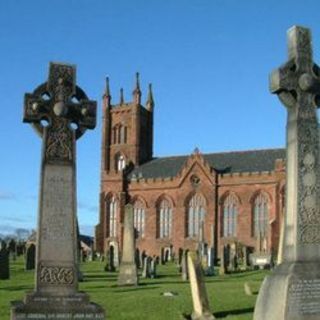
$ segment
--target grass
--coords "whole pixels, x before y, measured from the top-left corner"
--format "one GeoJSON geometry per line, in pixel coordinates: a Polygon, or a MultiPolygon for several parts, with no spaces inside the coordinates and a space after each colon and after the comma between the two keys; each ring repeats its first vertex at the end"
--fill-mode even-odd
{"type": "MultiPolygon", "coordinates": [[[[84,274],[85,281],[80,284],[80,290],[89,293],[92,301],[103,306],[107,313],[107,319],[114,320],[134,319],[145,320],[182,319],[182,314],[190,314],[192,310],[192,302],[189,282],[183,282],[173,263],[158,267],[158,279],[140,279],[139,287],[116,287],[117,273],[108,273],[103,271],[103,263],[97,261],[85,263],[81,267],[84,274]],[[177,294],[172,297],[167,297],[160,295],[168,290],[177,294]]],[[[222,276],[206,277],[206,285],[212,311],[216,319],[226,319],[239,320],[252,319],[254,305],[257,295],[247,296],[244,292],[244,282],[250,282],[253,292],[257,292],[266,273],[265,271],[252,271],[222,276]]],[[[6,320],[10,319],[10,301],[23,299],[26,291],[33,290],[34,272],[24,270],[24,262],[21,258],[16,261],[11,261],[11,273],[10,280],[0,280],[0,320],[6,320]]]]}

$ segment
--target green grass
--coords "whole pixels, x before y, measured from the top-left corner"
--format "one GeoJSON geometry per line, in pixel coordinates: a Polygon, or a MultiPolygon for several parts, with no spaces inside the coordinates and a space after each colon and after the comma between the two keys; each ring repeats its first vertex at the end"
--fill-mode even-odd
{"type": "MultiPolygon", "coordinates": [[[[126,319],[145,320],[182,319],[182,313],[190,314],[192,310],[192,304],[190,286],[188,282],[183,282],[174,264],[168,264],[164,266],[158,266],[158,279],[141,279],[138,287],[128,287],[120,288],[116,286],[117,273],[107,273],[103,271],[103,263],[97,262],[89,262],[82,265],[85,281],[80,284],[80,290],[89,293],[92,301],[103,306],[107,313],[107,319],[122,320],[126,319]],[[178,294],[173,297],[165,297],[160,294],[166,291],[171,291],[178,294]]],[[[206,278],[206,285],[210,301],[211,308],[216,318],[238,320],[252,319],[253,309],[257,295],[249,296],[245,295],[243,287],[245,282],[249,282],[254,292],[258,291],[262,280],[266,273],[265,271],[252,271],[243,273],[206,278]]],[[[11,275],[10,280],[0,280],[0,320],[9,320],[10,308],[10,301],[23,299],[26,291],[33,290],[33,271],[25,271],[23,258],[11,263],[11,275]]]]}

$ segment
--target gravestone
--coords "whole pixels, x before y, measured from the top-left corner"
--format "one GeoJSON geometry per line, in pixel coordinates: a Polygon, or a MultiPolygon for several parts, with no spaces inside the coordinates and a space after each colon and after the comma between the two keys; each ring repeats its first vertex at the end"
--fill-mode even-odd
{"type": "Polygon", "coordinates": [[[248,250],[247,246],[243,246],[242,249],[242,253],[243,257],[242,262],[242,268],[245,270],[247,270],[248,266],[248,250]]]}
{"type": "Polygon", "coordinates": [[[113,259],[112,257],[113,263],[112,261],[114,268],[115,266],[115,269],[119,268],[120,263],[119,252],[119,245],[117,241],[111,241],[109,245],[114,249],[112,249],[113,251],[113,259]]]}
{"type": "Polygon", "coordinates": [[[8,244],[8,248],[13,261],[15,261],[17,256],[17,244],[15,240],[13,239],[11,239],[8,244]]]}
{"type": "Polygon", "coordinates": [[[223,246],[221,252],[220,264],[219,269],[219,274],[222,275],[226,274],[228,272],[227,267],[228,269],[228,253],[227,246],[223,246]]]}
{"type": "Polygon", "coordinates": [[[157,258],[154,256],[150,261],[150,278],[156,278],[157,276],[157,258]]]}
{"type": "Polygon", "coordinates": [[[286,168],[285,223],[282,256],[282,263],[278,265],[270,275],[266,277],[259,292],[253,319],[260,320],[272,319],[279,320],[311,320],[320,318],[320,151],[318,122],[316,108],[319,103],[320,88],[319,67],[312,61],[311,34],[309,30],[302,27],[295,26],[288,30],[289,61],[271,74],[270,83],[271,92],[277,94],[281,101],[287,108],[287,145],[286,168]]]}
{"type": "Polygon", "coordinates": [[[161,246],[160,253],[160,259],[161,265],[164,265],[166,263],[165,258],[165,249],[162,247],[161,246]]]}
{"type": "Polygon", "coordinates": [[[106,265],[105,270],[111,272],[115,272],[116,270],[114,263],[114,246],[109,246],[109,250],[107,250],[106,257],[106,265]]]}
{"type": "Polygon", "coordinates": [[[182,279],[183,281],[187,281],[189,279],[188,266],[188,252],[189,250],[187,249],[183,251],[182,262],[181,268],[182,270],[182,279]]]}
{"type": "Polygon", "coordinates": [[[28,270],[34,270],[35,268],[36,250],[36,246],[34,244],[30,244],[27,248],[26,253],[26,262],[25,269],[28,270]]]}
{"type": "Polygon", "coordinates": [[[89,100],[83,90],[77,86],[75,81],[76,71],[74,66],[56,63],[50,63],[48,81],[35,89],[33,93],[25,95],[24,117],[23,121],[31,123],[42,139],[42,157],[40,181],[39,209],[36,250],[36,262],[35,285],[34,291],[27,294],[24,302],[12,302],[11,320],[68,319],[105,319],[104,310],[99,306],[89,302],[89,298],[86,293],[78,291],[77,267],[77,226],[76,203],[76,139],[80,138],[87,129],[94,129],[96,121],[96,102],[89,100]],[[43,124],[45,119],[47,124],[43,124]]]}
{"type": "Polygon", "coordinates": [[[188,261],[189,277],[191,289],[193,304],[193,312],[191,316],[191,320],[210,320],[215,319],[210,310],[208,297],[205,285],[202,267],[201,262],[198,255],[194,252],[188,252],[188,261]]]}
{"type": "Polygon", "coordinates": [[[135,261],[135,240],[134,223],[134,219],[133,206],[130,204],[125,205],[124,229],[122,255],[121,263],[119,268],[118,285],[121,286],[134,286],[138,285],[138,278],[137,269],[135,261]]]}
{"type": "Polygon", "coordinates": [[[147,256],[145,251],[144,249],[141,253],[140,258],[140,263],[142,270],[144,267],[144,263],[146,255],[147,256]]]}
{"type": "Polygon", "coordinates": [[[150,278],[150,274],[151,262],[151,257],[147,256],[144,259],[142,275],[143,278],[150,278]]]}
{"type": "Polygon", "coordinates": [[[207,269],[205,269],[205,275],[207,276],[211,276],[215,275],[214,267],[215,255],[215,251],[213,247],[211,247],[208,249],[207,264],[207,269]]]}
{"type": "Polygon", "coordinates": [[[5,242],[3,240],[1,244],[0,255],[0,279],[2,280],[6,280],[10,278],[9,263],[10,263],[9,258],[9,251],[5,242]]]}
{"type": "Polygon", "coordinates": [[[140,259],[140,252],[138,248],[136,248],[135,253],[135,261],[137,268],[141,268],[140,259]]]}
{"type": "Polygon", "coordinates": [[[244,285],[244,290],[246,295],[251,296],[253,295],[253,293],[249,283],[247,282],[245,282],[244,285]]]}

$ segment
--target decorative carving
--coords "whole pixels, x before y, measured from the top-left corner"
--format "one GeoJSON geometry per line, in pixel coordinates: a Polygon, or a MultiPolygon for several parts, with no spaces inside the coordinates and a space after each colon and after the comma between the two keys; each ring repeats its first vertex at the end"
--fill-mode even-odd
{"type": "Polygon", "coordinates": [[[48,131],[47,141],[46,145],[45,156],[47,161],[60,161],[58,160],[67,161],[71,161],[73,158],[73,134],[68,125],[67,120],[63,119],[54,120],[51,126],[48,131]]]}
{"type": "MultiPolygon", "coordinates": [[[[309,30],[301,27],[293,27],[289,32],[289,61],[271,74],[271,80],[270,87],[272,92],[278,94],[281,101],[287,108],[289,121],[288,125],[291,131],[291,135],[295,137],[293,141],[288,146],[288,148],[293,148],[293,142],[296,146],[297,160],[295,167],[287,165],[288,168],[294,168],[292,172],[288,172],[289,177],[295,174],[297,183],[297,218],[298,242],[305,244],[312,243],[320,243],[320,209],[319,205],[320,191],[320,175],[319,166],[320,162],[319,137],[319,133],[316,109],[317,98],[320,94],[320,80],[318,76],[318,66],[313,63],[312,59],[311,36],[309,30]]],[[[288,158],[287,161],[295,161],[288,158]]],[[[296,195],[287,195],[291,197],[296,195]]]]}
{"type": "Polygon", "coordinates": [[[63,284],[66,285],[70,285],[74,283],[74,269],[71,267],[49,266],[40,265],[40,281],[41,283],[45,283],[53,285],[59,285],[63,284]]]}
{"type": "Polygon", "coordinates": [[[201,182],[199,177],[195,175],[193,175],[190,177],[190,181],[193,187],[196,187],[200,185],[200,181],[201,182]]]}

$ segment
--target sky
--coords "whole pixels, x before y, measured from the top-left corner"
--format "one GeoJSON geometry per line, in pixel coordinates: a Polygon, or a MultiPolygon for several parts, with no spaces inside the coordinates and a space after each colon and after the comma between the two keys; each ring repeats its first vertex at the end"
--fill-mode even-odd
{"type": "Polygon", "coordinates": [[[165,156],[191,154],[197,146],[202,153],[237,150],[261,149],[285,146],[285,133],[286,111],[276,96],[269,93],[268,78],[271,71],[287,61],[287,47],[286,32],[292,25],[300,25],[311,28],[313,37],[314,59],[320,62],[320,33],[319,16],[320,2],[316,0],[223,0],[49,0],[1,0],[0,5],[0,102],[1,117],[0,136],[1,155],[0,160],[0,234],[14,233],[17,228],[31,229],[36,227],[40,171],[41,141],[29,124],[22,123],[24,94],[47,80],[49,61],[73,63],[77,66],[77,83],[90,98],[98,102],[97,126],[94,131],[89,130],[77,142],[77,173],[78,215],[81,233],[93,234],[93,227],[98,221],[98,207],[100,167],[101,123],[101,100],[105,83],[105,76],[109,76],[113,104],[119,102],[119,88],[124,87],[125,100],[131,101],[136,71],[140,72],[142,94],[142,101],[146,99],[148,83],[152,82],[155,102],[154,135],[154,156],[165,156]]]}

